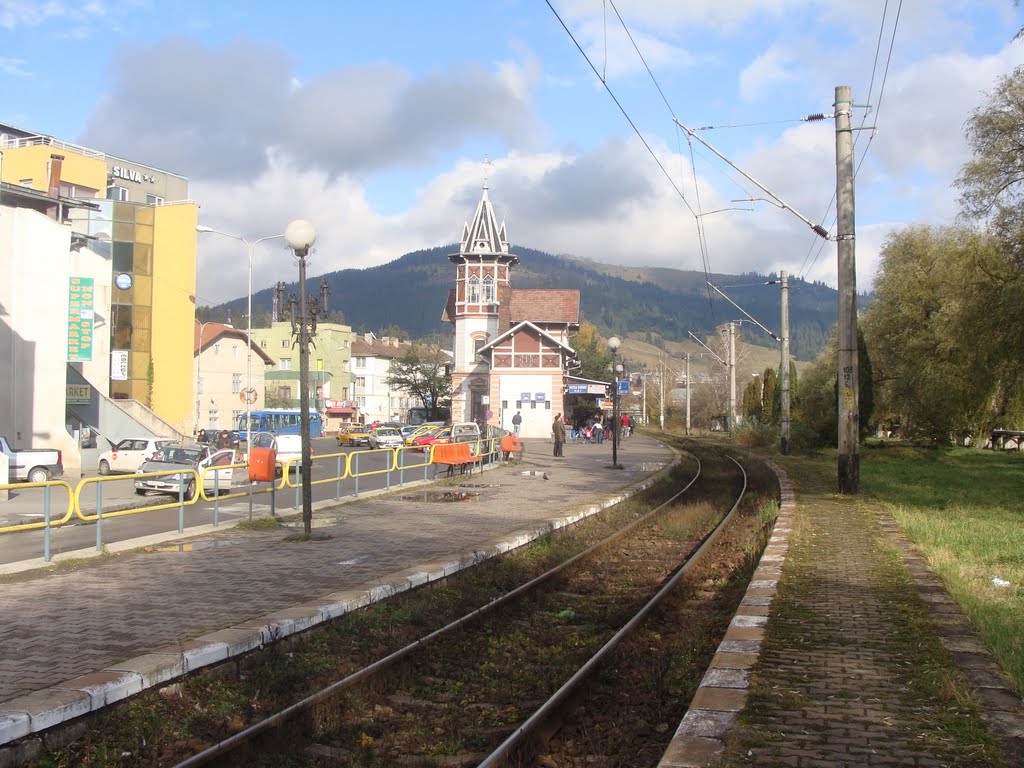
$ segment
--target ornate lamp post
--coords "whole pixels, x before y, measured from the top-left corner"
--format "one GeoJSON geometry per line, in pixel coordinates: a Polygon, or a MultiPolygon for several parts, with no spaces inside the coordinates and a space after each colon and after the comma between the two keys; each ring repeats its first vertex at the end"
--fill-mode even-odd
{"type": "Polygon", "coordinates": [[[612,356],[613,390],[612,442],[612,450],[613,468],[619,468],[617,460],[617,455],[619,435],[619,415],[618,374],[622,370],[622,366],[616,362],[618,349],[621,345],[620,338],[613,336],[608,339],[607,343],[612,356]]]}
{"type": "MultiPolygon", "coordinates": [[[[297,309],[294,294],[289,297],[288,308],[293,335],[299,348],[300,367],[299,397],[301,440],[301,477],[304,532],[306,537],[311,536],[312,507],[311,488],[311,462],[309,408],[310,397],[309,388],[309,347],[316,332],[317,317],[327,314],[327,299],[329,292],[326,278],[321,279],[320,287],[321,297],[319,301],[315,298],[307,302],[305,286],[306,276],[306,258],[316,239],[315,227],[307,220],[295,220],[288,224],[284,235],[298,262],[298,284],[299,292],[297,309]]],[[[275,288],[278,294],[278,308],[282,307],[283,284],[279,283],[275,288]]]]}

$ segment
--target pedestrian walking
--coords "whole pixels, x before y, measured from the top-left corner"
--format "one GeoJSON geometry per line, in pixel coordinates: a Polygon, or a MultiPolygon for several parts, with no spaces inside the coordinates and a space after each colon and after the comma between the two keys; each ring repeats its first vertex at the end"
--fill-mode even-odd
{"type": "Polygon", "coordinates": [[[595,441],[598,444],[602,444],[604,439],[604,428],[600,419],[595,421],[592,429],[595,441]]]}
{"type": "Polygon", "coordinates": [[[516,436],[519,436],[522,419],[521,412],[517,411],[515,415],[512,418],[513,431],[516,436]]]}
{"type": "Polygon", "coordinates": [[[557,413],[552,424],[552,430],[554,441],[554,448],[553,457],[563,457],[563,448],[566,436],[565,426],[560,413],[557,413]]]}

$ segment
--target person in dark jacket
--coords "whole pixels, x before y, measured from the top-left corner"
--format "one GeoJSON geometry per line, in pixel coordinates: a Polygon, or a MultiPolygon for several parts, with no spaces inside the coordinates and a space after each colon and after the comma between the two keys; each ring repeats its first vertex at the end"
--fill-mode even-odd
{"type": "Polygon", "coordinates": [[[563,457],[563,448],[566,436],[565,427],[564,423],[562,419],[561,413],[557,413],[553,421],[552,428],[554,440],[554,457],[563,457]]]}

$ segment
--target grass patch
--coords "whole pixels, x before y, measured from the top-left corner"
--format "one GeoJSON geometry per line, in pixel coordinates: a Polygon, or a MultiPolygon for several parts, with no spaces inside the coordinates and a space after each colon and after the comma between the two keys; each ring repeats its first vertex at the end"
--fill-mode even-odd
{"type": "Polygon", "coordinates": [[[900,446],[868,449],[861,456],[861,489],[883,502],[916,545],[922,550],[953,596],[978,628],[986,645],[1016,685],[1018,693],[1024,691],[1024,518],[1021,511],[1021,490],[1024,486],[1024,456],[1017,453],[981,451],[966,449],[925,449],[900,446]]]}
{"type": "Polygon", "coordinates": [[[271,529],[276,529],[282,527],[282,522],[281,518],[275,517],[270,517],[239,522],[236,526],[236,530],[249,531],[255,531],[271,529]]]}

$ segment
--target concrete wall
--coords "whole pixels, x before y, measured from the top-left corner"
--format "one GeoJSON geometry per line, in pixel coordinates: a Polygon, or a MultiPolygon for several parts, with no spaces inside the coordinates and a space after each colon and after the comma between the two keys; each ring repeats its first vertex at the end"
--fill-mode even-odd
{"type": "Polygon", "coordinates": [[[0,430],[17,448],[51,448],[63,451],[66,467],[76,468],[80,465],[78,443],[65,429],[67,365],[68,286],[70,241],[70,231],[42,214],[26,209],[0,207],[0,398],[0,430]]]}

